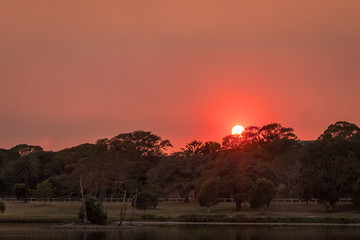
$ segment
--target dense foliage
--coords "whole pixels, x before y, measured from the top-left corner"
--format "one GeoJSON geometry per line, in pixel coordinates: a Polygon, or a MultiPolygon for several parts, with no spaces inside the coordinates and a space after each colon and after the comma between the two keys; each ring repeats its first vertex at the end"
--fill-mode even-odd
{"type": "Polygon", "coordinates": [[[142,131],[121,134],[109,139],[100,139],[94,144],[85,144],[55,152],[46,152],[39,146],[20,144],[10,149],[0,149],[0,196],[17,196],[26,202],[31,193],[41,198],[51,197],[81,197],[79,178],[85,194],[90,194],[96,197],[101,205],[104,197],[132,198],[136,196],[141,197],[141,193],[151,193],[153,199],[160,197],[183,197],[185,202],[194,197],[199,199],[201,205],[209,207],[217,202],[216,198],[229,197],[234,199],[236,209],[241,211],[242,203],[251,201],[254,187],[258,179],[263,178],[271,182],[275,190],[275,197],[301,198],[307,200],[315,198],[327,209],[332,210],[341,197],[354,197],[354,202],[358,203],[359,189],[357,181],[360,177],[360,129],[355,124],[342,121],[330,125],[319,137],[316,141],[308,142],[299,141],[292,128],[284,127],[277,123],[272,123],[261,127],[255,126],[247,127],[242,134],[225,136],[221,144],[213,141],[205,142],[194,140],[185,145],[180,151],[169,154],[170,142],[150,132],[142,131]]]}
{"type": "Polygon", "coordinates": [[[258,178],[252,187],[250,191],[250,204],[252,208],[264,208],[264,206],[269,206],[271,201],[274,196],[275,192],[275,190],[274,186],[272,182],[264,178],[258,178]]]}
{"type": "Polygon", "coordinates": [[[140,192],[139,192],[136,198],[136,202],[133,202],[133,203],[137,209],[146,211],[147,209],[152,208],[156,208],[156,207],[158,203],[157,196],[152,192],[148,190],[144,190],[140,192]]]}
{"type": "MultiPolygon", "coordinates": [[[[85,197],[86,211],[88,220],[92,223],[97,224],[105,224],[107,220],[107,215],[103,208],[99,203],[95,197],[88,195],[85,197]]],[[[85,208],[81,207],[78,214],[79,219],[83,219],[84,217],[84,209],[85,208]]]]}
{"type": "Polygon", "coordinates": [[[3,213],[5,212],[6,207],[4,202],[0,202],[0,212],[3,213]]]}

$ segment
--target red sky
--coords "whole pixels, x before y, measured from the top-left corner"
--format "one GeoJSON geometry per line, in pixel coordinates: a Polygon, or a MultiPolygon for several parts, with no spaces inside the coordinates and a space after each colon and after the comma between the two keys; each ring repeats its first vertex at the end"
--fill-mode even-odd
{"type": "Polygon", "coordinates": [[[360,76],[360,0],[260,0],[250,1],[228,0],[172,0],[86,1],[64,0],[0,0],[0,148],[8,148],[21,143],[40,145],[47,150],[57,150],[87,142],[93,143],[98,139],[136,130],[150,131],[171,141],[177,150],[192,139],[221,141],[224,136],[230,134],[232,126],[236,124],[261,126],[273,122],[294,128],[296,134],[303,140],[315,139],[332,123],[342,120],[360,124],[359,100],[360,76]]]}

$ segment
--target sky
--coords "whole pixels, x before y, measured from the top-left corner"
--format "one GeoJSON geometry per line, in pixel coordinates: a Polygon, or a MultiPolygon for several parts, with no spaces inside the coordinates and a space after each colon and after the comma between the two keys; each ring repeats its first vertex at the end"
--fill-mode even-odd
{"type": "Polygon", "coordinates": [[[8,148],[23,143],[42,146],[46,150],[55,151],[85,143],[92,143],[101,138],[110,138],[122,133],[138,130],[151,131],[165,139],[169,139],[177,150],[193,139],[220,142],[224,136],[231,134],[233,125],[258,126],[276,122],[286,127],[291,127],[301,140],[315,140],[329,125],[338,121],[347,121],[360,125],[359,96],[360,82],[360,0],[221,0],[129,0],[87,1],[69,0],[0,0],[0,148],[8,148]]]}

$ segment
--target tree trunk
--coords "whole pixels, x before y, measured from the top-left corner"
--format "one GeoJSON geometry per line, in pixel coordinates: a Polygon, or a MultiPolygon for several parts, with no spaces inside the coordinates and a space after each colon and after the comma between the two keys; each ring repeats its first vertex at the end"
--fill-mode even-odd
{"type": "Polygon", "coordinates": [[[236,201],[235,200],[236,206],[236,211],[241,211],[242,210],[241,203],[242,205],[242,201],[238,201],[240,200],[236,201]]]}
{"type": "Polygon", "coordinates": [[[123,197],[123,205],[120,212],[120,221],[118,225],[119,226],[121,226],[126,214],[126,189],[123,197]]]}
{"type": "Polygon", "coordinates": [[[83,186],[83,175],[82,175],[79,177],[80,191],[82,199],[82,205],[84,214],[83,223],[86,224],[87,224],[88,221],[86,207],[86,202],[84,197],[83,186]]]}
{"type": "Polygon", "coordinates": [[[101,206],[103,206],[104,196],[104,195],[103,191],[100,191],[98,201],[101,206]]]}
{"type": "Polygon", "coordinates": [[[133,201],[133,205],[131,217],[130,224],[132,224],[133,219],[135,211],[137,199],[137,191],[138,191],[136,187],[136,190],[135,195],[133,201]]]}

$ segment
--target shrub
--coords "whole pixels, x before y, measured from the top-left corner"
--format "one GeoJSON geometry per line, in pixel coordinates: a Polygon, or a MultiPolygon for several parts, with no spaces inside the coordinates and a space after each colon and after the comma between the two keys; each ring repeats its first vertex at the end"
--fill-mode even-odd
{"type": "Polygon", "coordinates": [[[13,190],[16,197],[16,198],[20,199],[21,198],[25,198],[26,194],[26,188],[25,184],[21,183],[16,183],[14,186],[13,190]]]}
{"type": "Polygon", "coordinates": [[[146,211],[148,209],[152,207],[152,208],[156,208],[158,201],[157,203],[157,198],[155,194],[152,192],[147,190],[143,190],[137,195],[136,206],[137,209],[146,211]]]}
{"type": "MultiPolygon", "coordinates": [[[[105,224],[107,219],[107,215],[102,206],[100,205],[95,197],[88,195],[85,198],[86,207],[86,211],[88,219],[91,223],[98,224],[105,224]]],[[[78,214],[79,218],[82,219],[84,218],[84,211],[83,207],[81,207],[78,214]]]]}
{"type": "Polygon", "coordinates": [[[360,206],[360,179],[358,179],[355,183],[353,187],[353,203],[358,206],[360,206]]]}
{"type": "Polygon", "coordinates": [[[196,214],[193,213],[191,214],[180,215],[178,218],[178,221],[183,222],[201,222],[203,217],[203,215],[196,214]]]}
{"type": "Polygon", "coordinates": [[[0,202],[0,212],[3,213],[5,212],[6,206],[5,208],[5,203],[4,202],[0,202]]]}
{"type": "Polygon", "coordinates": [[[215,205],[218,204],[219,189],[219,185],[218,180],[212,178],[210,179],[209,179],[202,184],[200,191],[198,195],[198,201],[201,207],[207,207],[208,214],[210,211],[210,207],[215,205]]]}
{"type": "Polygon", "coordinates": [[[141,220],[156,220],[156,215],[154,214],[145,214],[144,215],[143,214],[141,218],[143,219],[141,220]]]}
{"type": "Polygon", "coordinates": [[[156,218],[156,220],[161,222],[164,221],[170,220],[172,218],[169,216],[167,217],[163,215],[157,215],[156,218]]]}
{"type": "Polygon", "coordinates": [[[232,220],[228,215],[224,214],[196,214],[192,213],[194,214],[189,214],[181,215],[178,217],[178,221],[183,222],[231,222],[232,220]]]}
{"type": "Polygon", "coordinates": [[[250,191],[250,202],[251,208],[262,208],[262,210],[264,206],[269,206],[272,199],[275,193],[274,186],[272,182],[268,180],[263,178],[258,178],[250,191]]]}
{"type": "Polygon", "coordinates": [[[43,181],[45,182],[39,183],[37,184],[36,188],[33,192],[33,195],[38,198],[41,198],[45,204],[46,197],[47,198],[48,198],[52,197],[54,189],[53,188],[51,184],[48,180],[43,181]]]}

